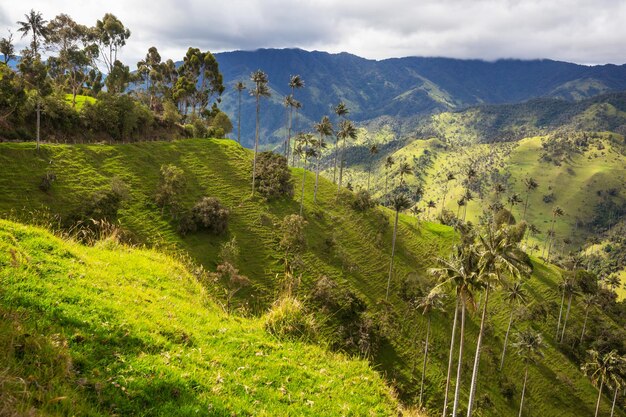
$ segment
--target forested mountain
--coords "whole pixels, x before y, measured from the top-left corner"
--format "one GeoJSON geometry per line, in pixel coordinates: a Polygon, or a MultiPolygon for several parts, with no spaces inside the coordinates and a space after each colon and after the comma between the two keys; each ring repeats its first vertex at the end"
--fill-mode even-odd
{"type": "MultiPolygon", "coordinates": [[[[362,122],[385,116],[402,119],[412,119],[418,116],[480,104],[516,103],[539,97],[549,97],[573,100],[588,98],[598,94],[626,89],[626,65],[587,66],[549,60],[500,60],[493,62],[439,58],[408,57],[374,61],[346,53],[334,54],[316,51],[310,52],[298,49],[263,49],[255,51],[237,51],[216,54],[226,87],[221,107],[236,121],[238,92],[234,88],[235,81],[245,81],[250,88],[250,72],[260,68],[268,74],[272,97],[263,106],[262,116],[264,133],[274,143],[285,135],[286,113],[282,99],[291,92],[288,84],[290,75],[301,74],[306,86],[295,91],[296,99],[302,103],[301,115],[297,124],[307,128],[325,114],[331,114],[333,105],[343,100],[349,107],[351,119],[362,122]]],[[[247,146],[252,142],[254,130],[254,100],[244,91],[242,95],[242,135],[247,146]]]]}

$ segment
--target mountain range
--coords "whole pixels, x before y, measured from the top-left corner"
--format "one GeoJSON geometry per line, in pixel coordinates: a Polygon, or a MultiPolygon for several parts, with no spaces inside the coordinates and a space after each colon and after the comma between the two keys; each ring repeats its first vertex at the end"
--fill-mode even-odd
{"type": "MultiPolygon", "coordinates": [[[[461,109],[476,105],[518,103],[541,97],[548,97],[569,101],[584,99],[603,93],[626,90],[626,65],[607,65],[589,66],[543,59],[530,61],[507,59],[493,62],[444,58],[410,57],[379,60],[370,60],[346,53],[332,54],[324,52],[295,49],[262,49],[254,51],[236,51],[215,54],[227,88],[222,100],[222,109],[228,113],[236,127],[237,113],[237,93],[233,83],[242,80],[251,88],[250,73],[260,68],[268,74],[272,95],[261,107],[262,142],[275,143],[285,138],[286,113],[282,99],[291,92],[288,84],[291,75],[299,74],[305,80],[305,87],[295,93],[296,99],[302,103],[302,109],[296,124],[296,130],[305,129],[326,114],[332,115],[332,107],[343,100],[350,109],[350,118],[361,123],[389,117],[413,127],[419,119],[438,112],[461,109]]],[[[244,91],[242,95],[242,136],[244,144],[248,146],[254,141],[254,99],[244,91]]]]}

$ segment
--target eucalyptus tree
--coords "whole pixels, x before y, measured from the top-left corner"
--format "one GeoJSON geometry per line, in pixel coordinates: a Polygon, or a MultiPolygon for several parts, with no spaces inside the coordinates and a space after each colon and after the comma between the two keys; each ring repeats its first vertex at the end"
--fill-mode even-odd
{"type": "Polygon", "coordinates": [[[582,367],[583,372],[591,378],[592,382],[598,386],[598,395],[595,410],[595,417],[599,416],[600,403],[603,388],[605,382],[623,373],[624,372],[625,364],[624,358],[619,356],[616,350],[612,350],[608,353],[602,354],[595,350],[589,350],[587,353],[587,360],[582,367]]]}
{"type": "Polygon", "coordinates": [[[320,121],[314,125],[315,131],[319,134],[319,138],[317,142],[316,140],[315,146],[317,154],[316,157],[316,176],[314,192],[314,202],[316,202],[316,198],[318,189],[319,178],[320,162],[322,151],[327,145],[325,139],[333,134],[333,127],[329,117],[324,115],[320,121]]]}
{"type": "Polygon", "coordinates": [[[96,25],[91,35],[94,42],[98,45],[100,58],[104,65],[107,74],[112,73],[119,52],[126,43],[131,34],[130,30],[126,28],[122,22],[114,15],[107,12],[101,20],[97,20],[96,25]]]}
{"type": "Polygon", "coordinates": [[[385,161],[385,196],[387,193],[388,189],[388,185],[389,171],[395,162],[392,156],[388,156],[385,161]]]}
{"type": "Polygon", "coordinates": [[[507,277],[518,279],[530,273],[530,268],[524,263],[524,255],[518,248],[518,242],[507,227],[496,228],[495,225],[489,225],[486,229],[486,233],[479,236],[480,270],[479,278],[484,289],[484,302],[482,307],[480,328],[476,347],[467,412],[468,417],[472,415],[482,343],[490,291],[493,286],[502,285],[507,277]]]}
{"type": "Polygon", "coordinates": [[[395,251],[399,213],[404,210],[410,207],[411,203],[410,199],[403,193],[398,192],[393,194],[390,201],[391,205],[395,212],[395,216],[392,240],[391,256],[389,272],[385,300],[387,301],[389,296],[390,284],[393,272],[393,268],[395,251]]]}
{"type": "Polygon", "coordinates": [[[505,289],[504,298],[508,302],[510,309],[510,314],[509,321],[505,337],[499,370],[502,370],[506,354],[508,339],[513,320],[513,316],[516,309],[520,304],[526,303],[526,293],[523,287],[521,282],[516,282],[509,286],[505,289]]]}
{"type": "Polygon", "coordinates": [[[517,340],[514,344],[517,350],[517,353],[520,357],[525,365],[524,368],[524,378],[519,410],[518,417],[522,417],[525,396],[528,377],[528,369],[530,364],[535,363],[537,357],[543,357],[542,348],[545,347],[541,334],[530,329],[518,333],[517,340]]]}
{"type": "Polygon", "coordinates": [[[479,261],[479,256],[473,244],[456,245],[450,257],[446,259],[439,258],[438,262],[439,266],[430,270],[430,273],[438,279],[439,283],[435,288],[444,287],[452,287],[456,295],[455,313],[452,328],[444,401],[442,417],[447,417],[448,398],[454,357],[455,339],[459,308],[461,317],[459,340],[459,348],[454,399],[453,404],[453,416],[457,415],[460,391],[464,345],[465,315],[467,305],[474,305],[474,292],[478,287],[479,261]]]}
{"type": "Polygon", "coordinates": [[[451,172],[447,172],[444,178],[444,191],[442,199],[442,205],[440,215],[442,215],[445,207],[445,202],[449,188],[449,183],[454,180],[456,179],[456,178],[455,174],[451,172]]]}
{"type": "Polygon", "coordinates": [[[346,143],[346,139],[351,139],[353,140],[357,138],[357,131],[353,123],[349,120],[342,120],[339,127],[338,134],[338,138],[342,141],[340,157],[340,167],[339,172],[338,187],[337,192],[339,193],[342,183],[344,160],[345,149],[346,143]]]}
{"type": "Polygon", "coordinates": [[[256,119],[255,142],[252,175],[252,196],[254,196],[255,189],[256,169],[256,162],[259,142],[260,120],[260,102],[261,98],[270,96],[271,94],[268,85],[268,76],[260,69],[251,74],[250,78],[254,85],[254,89],[250,92],[252,96],[254,96],[256,100],[256,119]]]}
{"type": "Polygon", "coordinates": [[[149,48],[145,58],[137,63],[138,73],[144,79],[146,92],[148,92],[149,96],[148,105],[151,110],[155,110],[157,94],[159,89],[159,83],[163,81],[164,78],[163,73],[163,68],[160,55],[157,48],[153,46],[149,48]]]}
{"type": "MultiPolygon", "coordinates": [[[[333,109],[334,113],[338,116],[338,123],[341,118],[345,118],[349,114],[349,110],[344,102],[339,102],[333,109]]],[[[336,132],[337,135],[335,143],[334,162],[333,179],[333,183],[336,183],[337,163],[337,158],[339,151],[339,131],[336,132]]]]}
{"type": "Polygon", "coordinates": [[[419,406],[422,408],[425,377],[428,357],[430,335],[432,314],[436,311],[443,309],[443,301],[444,293],[438,289],[430,292],[425,297],[420,297],[417,301],[417,308],[422,311],[422,315],[427,318],[427,325],[424,349],[419,398],[419,406]]]}
{"type": "Polygon", "coordinates": [[[526,220],[526,214],[528,206],[530,193],[538,188],[539,184],[535,179],[531,177],[528,177],[523,180],[526,191],[526,196],[523,213],[523,220],[526,220]]]}
{"type": "Polygon", "coordinates": [[[242,93],[246,88],[246,86],[243,81],[237,81],[234,87],[238,94],[238,119],[237,128],[238,126],[237,135],[237,143],[241,143],[240,137],[241,127],[241,103],[242,93]]]}
{"type": "Polygon", "coordinates": [[[308,133],[301,133],[297,136],[296,140],[299,144],[301,151],[302,149],[303,163],[303,172],[301,192],[300,211],[299,215],[302,216],[305,187],[306,177],[307,159],[311,154],[311,150],[310,145],[312,145],[314,138],[312,134],[308,133]]]}
{"type": "Polygon", "coordinates": [[[33,8],[29,13],[24,15],[26,19],[23,21],[18,21],[17,24],[19,25],[18,32],[22,32],[22,38],[31,35],[32,39],[30,43],[30,49],[34,57],[40,58],[40,49],[43,43],[47,41],[48,35],[47,20],[44,19],[41,12],[35,12],[33,8]]]}
{"type": "Polygon", "coordinates": [[[583,309],[585,313],[585,316],[581,333],[580,342],[582,344],[585,335],[586,329],[587,324],[590,311],[597,303],[597,297],[592,294],[584,294],[582,298],[583,309]]]}
{"type": "Polygon", "coordinates": [[[369,146],[368,151],[369,149],[370,161],[368,167],[368,168],[367,191],[370,192],[370,179],[372,167],[373,160],[374,156],[378,154],[379,150],[378,145],[374,143],[369,146]]]}

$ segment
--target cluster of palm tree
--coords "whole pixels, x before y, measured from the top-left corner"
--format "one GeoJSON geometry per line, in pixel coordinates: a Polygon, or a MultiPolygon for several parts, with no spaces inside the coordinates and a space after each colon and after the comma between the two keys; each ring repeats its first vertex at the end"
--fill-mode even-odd
{"type": "MultiPolygon", "coordinates": [[[[475,349],[467,410],[467,415],[472,416],[477,385],[480,357],[488,311],[490,293],[499,288],[504,288],[506,296],[513,306],[524,301],[525,297],[521,284],[530,271],[523,259],[523,255],[518,246],[520,238],[514,234],[508,226],[498,227],[494,224],[486,226],[482,234],[476,235],[471,231],[463,238],[463,244],[457,246],[450,258],[439,260],[439,266],[430,271],[440,281],[433,291],[439,292],[449,290],[456,295],[456,303],[452,331],[445,391],[444,396],[443,416],[447,416],[452,372],[455,357],[457,326],[460,318],[456,378],[456,382],[452,404],[452,416],[458,415],[462,379],[463,359],[465,344],[465,324],[467,311],[477,311],[477,305],[475,301],[477,294],[481,293],[480,318],[480,326],[475,349]]],[[[506,347],[513,317],[511,312],[501,363],[503,365],[506,352],[506,347]]]]}
{"type": "Polygon", "coordinates": [[[613,398],[610,416],[613,417],[618,394],[621,388],[625,386],[626,370],[626,357],[618,354],[616,350],[612,350],[603,354],[595,350],[589,350],[587,353],[587,360],[582,367],[583,372],[590,376],[591,380],[598,388],[598,395],[596,403],[594,416],[598,417],[603,389],[605,385],[610,387],[613,391],[613,398]]]}

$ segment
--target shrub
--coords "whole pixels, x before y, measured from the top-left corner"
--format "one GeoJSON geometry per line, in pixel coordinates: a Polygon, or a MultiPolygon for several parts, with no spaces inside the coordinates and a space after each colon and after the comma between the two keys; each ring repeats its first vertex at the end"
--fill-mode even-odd
{"type": "Polygon", "coordinates": [[[161,214],[163,215],[166,206],[169,207],[171,212],[174,213],[177,211],[179,204],[179,198],[182,193],[184,193],[186,186],[186,178],[182,169],[172,164],[162,165],[160,170],[161,174],[161,182],[156,192],[155,199],[156,204],[162,209],[161,214]]]}
{"type": "Polygon", "coordinates": [[[279,244],[282,250],[285,252],[286,256],[289,254],[299,253],[306,248],[306,241],[304,233],[304,229],[307,223],[304,218],[295,214],[285,216],[280,225],[281,237],[279,244]]]}
{"type": "Polygon", "coordinates": [[[271,334],[279,338],[315,342],[318,338],[317,326],[312,316],[306,312],[302,303],[294,297],[282,297],[275,302],[270,310],[266,315],[264,321],[264,328],[271,334]]]}
{"type": "Polygon", "coordinates": [[[257,155],[256,170],[256,177],[255,186],[259,193],[269,200],[284,197],[292,197],[294,193],[294,183],[285,157],[269,151],[262,152],[257,155]]]}
{"type": "Polygon", "coordinates": [[[361,211],[365,211],[370,208],[374,207],[375,203],[372,200],[370,195],[368,191],[364,190],[359,190],[356,194],[352,206],[356,210],[361,211]]]}
{"type": "Polygon", "coordinates": [[[42,175],[41,181],[39,185],[39,189],[42,191],[47,193],[51,188],[53,183],[57,178],[55,173],[53,172],[47,172],[43,177],[42,175]]]}
{"type": "Polygon", "coordinates": [[[214,234],[222,234],[227,230],[228,224],[229,210],[221,204],[217,198],[213,197],[204,197],[195,204],[190,213],[182,217],[179,226],[179,230],[184,234],[198,230],[206,230],[214,234]]]}

